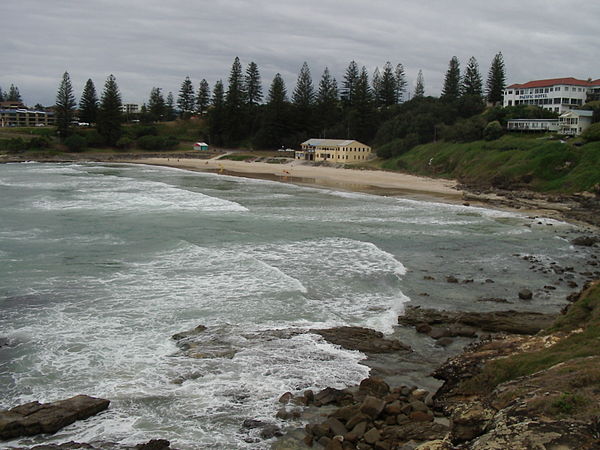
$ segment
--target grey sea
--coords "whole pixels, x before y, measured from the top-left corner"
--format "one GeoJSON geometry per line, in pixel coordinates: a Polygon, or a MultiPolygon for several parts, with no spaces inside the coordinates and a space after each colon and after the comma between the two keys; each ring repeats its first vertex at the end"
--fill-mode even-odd
{"type": "MultiPolygon", "coordinates": [[[[370,374],[362,353],[342,349],[309,332],[286,335],[273,330],[305,330],[345,325],[369,327],[400,338],[415,349],[415,357],[436,365],[446,360],[449,350],[437,347],[431,341],[394,325],[407,302],[436,308],[481,311],[506,308],[551,312],[563,308],[570,282],[582,286],[590,249],[575,248],[569,242],[581,232],[571,225],[516,213],[395,197],[377,196],[275,182],[145,166],[97,164],[0,164],[0,408],[9,408],[28,401],[54,401],[82,393],[112,400],[109,411],[71,425],[54,435],[20,439],[2,443],[3,447],[74,441],[135,444],[155,438],[169,439],[177,449],[269,448],[272,442],[259,440],[253,431],[240,427],[247,417],[274,423],[281,393],[353,385],[370,374]],[[183,353],[171,336],[199,325],[207,326],[200,348],[192,355],[183,353]],[[535,293],[531,301],[518,300],[517,291],[525,286],[535,293]],[[476,300],[497,296],[513,303],[508,305],[476,300]],[[469,283],[447,284],[449,274],[469,283]]],[[[409,382],[418,382],[423,373],[411,373],[409,362],[402,376],[409,382]]]]}

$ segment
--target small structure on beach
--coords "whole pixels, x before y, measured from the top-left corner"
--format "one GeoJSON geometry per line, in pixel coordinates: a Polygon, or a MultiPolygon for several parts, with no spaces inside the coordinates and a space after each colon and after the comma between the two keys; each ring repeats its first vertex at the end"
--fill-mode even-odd
{"type": "Polygon", "coordinates": [[[203,142],[198,142],[193,145],[194,150],[202,151],[206,151],[209,150],[209,147],[207,143],[203,142]]]}
{"type": "Polygon", "coordinates": [[[373,150],[367,145],[355,140],[323,139],[312,138],[306,141],[301,144],[301,150],[295,152],[295,160],[340,162],[355,162],[370,159],[373,150]]]}

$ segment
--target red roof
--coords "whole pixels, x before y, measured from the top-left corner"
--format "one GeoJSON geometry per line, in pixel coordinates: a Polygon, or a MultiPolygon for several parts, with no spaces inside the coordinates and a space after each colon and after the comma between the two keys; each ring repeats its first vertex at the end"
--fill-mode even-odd
{"type": "Polygon", "coordinates": [[[585,80],[581,80],[570,77],[568,78],[558,78],[542,80],[536,80],[532,81],[522,84],[514,84],[507,87],[510,89],[533,88],[548,87],[558,85],[567,85],[586,86],[596,85],[598,82],[600,85],[600,79],[592,82],[585,80]]]}
{"type": "Polygon", "coordinates": [[[590,84],[594,86],[600,86],[600,79],[599,79],[592,81],[590,84]]]}

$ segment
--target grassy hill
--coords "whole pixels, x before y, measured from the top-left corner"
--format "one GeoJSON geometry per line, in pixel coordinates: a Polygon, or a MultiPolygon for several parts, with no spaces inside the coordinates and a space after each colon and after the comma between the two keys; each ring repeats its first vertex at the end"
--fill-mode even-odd
{"type": "Polygon", "coordinates": [[[524,137],[508,135],[494,141],[478,141],[467,143],[458,143],[438,142],[418,146],[401,155],[383,162],[380,167],[390,170],[402,170],[425,176],[455,178],[466,184],[497,187],[506,189],[525,188],[542,192],[553,192],[570,193],[593,190],[600,182],[600,142],[593,142],[582,145],[575,145],[546,137],[524,137]]]}

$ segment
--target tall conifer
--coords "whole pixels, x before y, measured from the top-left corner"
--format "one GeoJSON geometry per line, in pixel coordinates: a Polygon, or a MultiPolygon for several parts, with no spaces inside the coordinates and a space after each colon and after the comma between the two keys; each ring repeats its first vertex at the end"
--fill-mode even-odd
{"type": "Polygon", "coordinates": [[[161,121],[166,120],[166,105],[165,100],[160,88],[154,86],[151,90],[147,108],[148,113],[151,121],[161,121]]]}
{"type": "Polygon", "coordinates": [[[244,81],[245,90],[246,94],[246,98],[247,104],[251,107],[256,106],[261,103],[263,97],[260,73],[257,64],[254,62],[250,62],[246,70],[244,81]]]}
{"type": "Polygon", "coordinates": [[[97,118],[98,106],[98,99],[94,83],[91,79],[88,79],[83,90],[79,105],[79,116],[81,121],[89,123],[95,123],[97,118]]]}
{"type": "Polygon", "coordinates": [[[195,98],[193,85],[188,75],[182,83],[179,92],[177,103],[180,113],[182,117],[187,118],[194,112],[195,108],[195,98]]]}
{"type": "Polygon", "coordinates": [[[453,56],[449,63],[448,69],[445,76],[444,83],[442,90],[441,98],[447,101],[454,101],[458,99],[460,94],[460,84],[461,80],[460,75],[460,65],[457,57],[453,56]]]}
{"type": "Polygon", "coordinates": [[[380,90],[379,95],[381,104],[384,106],[390,106],[397,103],[397,83],[395,77],[393,68],[391,62],[388,61],[384,66],[381,75],[380,86],[380,90]]]}
{"type": "Polygon", "coordinates": [[[345,73],[341,92],[341,96],[343,103],[347,106],[352,106],[355,87],[357,81],[359,76],[359,69],[357,64],[355,61],[351,61],[345,73]]]}
{"type": "Polygon", "coordinates": [[[404,97],[406,89],[408,83],[407,82],[405,73],[403,65],[400,62],[395,69],[396,91],[396,103],[400,103],[404,101],[404,97]]]}
{"type": "Polygon", "coordinates": [[[420,69],[417,76],[415,89],[414,93],[414,97],[423,97],[425,93],[424,79],[423,74],[421,69],[420,69]]]}
{"type": "Polygon", "coordinates": [[[97,121],[97,129],[99,133],[105,140],[107,144],[114,146],[122,134],[122,130],[121,126],[122,120],[121,105],[122,107],[121,96],[115,77],[111,74],[106,80],[103,92],[101,98],[97,121]]]}
{"type": "Polygon", "coordinates": [[[494,56],[488,74],[486,86],[486,94],[488,102],[495,104],[503,101],[503,94],[505,87],[505,82],[506,78],[504,61],[501,51],[494,56]]]}
{"type": "Polygon", "coordinates": [[[204,79],[202,79],[199,85],[198,91],[196,99],[196,110],[198,114],[203,115],[207,111],[210,101],[210,88],[208,82],[204,79]]]}
{"type": "Polygon", "coordinates": [[[76,103],[69,74],[66,71],[63,76],[57,92],[55,111],[55,118],[57,129],[57,133],[61,139],[65,139],[68,135],[70,131],[71,123],[73,120],[76,103]]]}
{"type": "Polygon", "coordinates": [[[482,84],[483,86],[482,78],[479,71],[479,67],[477,61],[475,57],[471,57],[468,62],[462,81],[461,89],[461,93],[463,96],[470,95],[480,97],[482,97],[483,93],[482,84]]]}

